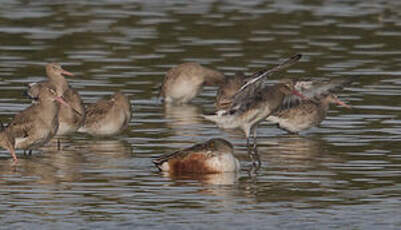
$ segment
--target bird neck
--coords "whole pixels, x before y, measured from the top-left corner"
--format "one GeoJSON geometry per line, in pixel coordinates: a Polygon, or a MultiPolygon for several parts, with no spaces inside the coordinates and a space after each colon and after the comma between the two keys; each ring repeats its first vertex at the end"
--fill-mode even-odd
{"type": "Polygon", "coordinates": [[[34,106],[37,106],[41,108],[41,110],[45,110],[47,112],[42,114],[46,115],[54,116],[55,112],[56,114],[60,106],[58,102],[53,99],[49,98],[44,98],[39,97],[39,100],[37,104],[34,104],[34,106]]]}
{"type": "Polygon", "coordinates": [[[224,83],[225,78],[223,74],[221,72],[207,68],[204,69],[205,73],[204,75],[205,81],[205,85],[210,86],[220,85],[224,83]]]}
{"type": "Polygon", "coordinates": [[[50,74],[49,76],[49,80],[50,84],[54,86],[56,89],[56,91],[59,96],[63,95],[65,91],[69,88],[67,80],[61,75],[59,74],[50,74]]]}

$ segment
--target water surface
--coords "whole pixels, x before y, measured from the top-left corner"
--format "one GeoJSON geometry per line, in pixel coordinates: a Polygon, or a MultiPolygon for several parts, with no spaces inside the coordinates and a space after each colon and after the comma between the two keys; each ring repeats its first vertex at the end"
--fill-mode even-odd
{"type": "Polygon", "coordinates": [[[27,83],[44,79],[44,65],[54,60],[77,76],[69,79],[71,86],[77,89],[87,104],[119,90],[132,96],[134,116],[127,131],[113,138],[97,139],[82,135],[64,137],[60,152],[53,142],[30,156],[18,151],[19,166],[13,171],[9,154],[3,149],[0,153],[0,220],[5,229],[189,229],[399,229],[401,225],[400,199],[401,195],[401,156],[400,152],[401,128],[401,47],[399,42],[401,21],[401,4],[396,1],[333,0],[325,1],[268,0],[264,1],[193,1],[189,3],[180,1],[29,1],[5,0],[0,10],[0,120],[7,123],[31,102],[22,95],[27,83]],[[250,164],[241,132],[226,132],[201,118],[200,114],[214,110],[215,87],[208,87],[190,104],[177,107],[165,107],[157,101],[157,90],[166,70],[182,62],[195,61],[231,76],[240,70],[248,73],[274,64],[297,53],[304,55],[300,63],[285,72],[272,76],[271,83],[283,77],[325,79],[340,77],[356,78],[356,83],[339,94],[340,98],[352,105],[352,110],[333,106],[323,124],[298,136],[290,135],[265,123],[258,130],[263,166],[256,177],[250,177],[245,173],[172,178],[159,173],[152,165],[152,157],[171,152],[216,137],[223,137],[234,144],[236,154],[244,168],[250,164]]]}

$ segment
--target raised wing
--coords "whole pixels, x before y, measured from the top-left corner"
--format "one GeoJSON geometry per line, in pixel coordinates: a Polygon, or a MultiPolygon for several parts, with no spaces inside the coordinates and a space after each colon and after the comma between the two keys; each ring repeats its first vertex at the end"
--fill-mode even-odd
{"type": "Polygon", "coordinates": [[[274,67],[270,69],[263,69],[256,72],[251,76],[252,79],[250,80],[239,89],[237,93],[238,94],[245,90],[247,88],[251,87],[251,86],[256,84],[261,81],[264,77],[269,77],[272,73],[280,71],[291,66],[297,62],[298,61],[299,61],[302,56],[301,54],[298,54],[294,56],[281,63],[274,67]]]}
{"type": "Polygon", "coordinates": [[[348,79],[340,78],[336,78],[328,81],[297,81],[295,85],[295,88],[300,91],[303,95],[309,98],[318,97],[322,95],[326,95],[331,93],[335,93],[341,90],[346,86],[351,84],[356,79],[346,78],[348,79]]]}
{"type": "Polygon", "coordinates": [[[341,90],[346,86],[352,83],[356,79],[344,79],[339,78],[335,79],[332,79],[328,81],[323,81],[301,80],[296,82],[295,85],[296,90],[300,91],[304,96],[311,100],[302,100],[295,95],[287,95],[280,106],[277,110],[277,112],[282,110],[286,110],[298,106],[303,103],[318,103],[319,98],[326,96],[331,93],[336,93],[341,90]]]}
{"type": "Polygon", "coordinates": [[[249,101],[253,101],[253,98],[258,95],[258,93],[262,88],[263,80],[268,77],[275,72],[277,72],[289,67],[299,61],[302,56],[301,54],[297,54],[283,62],[274,67],[270,69],[263,69],[254,73],[251,78],[251,80],[247,81],[237,92],[233,97],[232,104],[230,110],[234,110],[239,109],[242,105],[246,105],[249,101]]]}

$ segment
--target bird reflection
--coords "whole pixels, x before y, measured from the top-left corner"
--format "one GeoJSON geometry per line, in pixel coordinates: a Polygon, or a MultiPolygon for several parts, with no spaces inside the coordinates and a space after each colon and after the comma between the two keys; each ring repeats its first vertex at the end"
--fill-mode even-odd
{"type": "MultiPolygon", "coordinates": [[[[323,147],[325,144],[323,140],[319,139],[313,139],[295,135],[284,135],[286,136],[281,136],[277,138],[271,139],[269,141],[267,149],[268,150],[264,151],[269,153],[269,159],[265,159],[270,161],[272,156],[279,158],[295,159],[309,159],[313,158],[318,155],[323,151],[323,147]]],[[[265,157],[261,156],[262,160],[265,157]]]]}
{"type": "Polygon", "coordinates": [[[239,178],[239,173],[237,172],[212,173],[210,174],[187,174],[189,173],[179,175],[175,174],[171,174],[166,172],[161,172],[161,173],[164,177],[168,177],[174,180],[179,184],[181,180],[183,183],[187,183],[187,180],[194,180],[206,185],[231,185],[237,182],[239,178]]]}
{"type": "Polygon", "coordinates": [[[168,127],[175,131],[176,135],[181,136],[193,136],[197,134],[195,133],[200,133],[201,125],[203,120],[200,116],[201,112],[199,107],[189,104],[175,105],[171,105],[165,104],[165,118],[169,121],[165,123],[168,127]]]}
{"type": "Polygon", "coordinates": [[[261,146],[261,154],[260,154],[262,162],[266,162],[269,170],[273,168],[278,171],[307,172],[311,168],[318,168],[321,170],[327,170],[326,166],[321,162],[334,162],[338,161],[337,156],[329,153],[330,145],[325,141],[319,138],[315,139],[311,137],[302,137],[294,135],[287,135],[276,138],[270,140],[270,143],[261,146]]]}
{"type": "Polygon", "coordinates": [[[114,163],[111,162],[110,159],[119,159],[130,158],[132,155],[132,147],[129,143],[124,140],[110,139],[102,139],[86,140],[86,139],[81,141],[78,147],[82,152],[85,152],[86,156],[91,164],[96,163],[96,167],[103,167],[101,168],[113,167],[114,163]]]}
{"type": "MultiPolygon", "coordinates": [[[[85,161],[85,157],[74,149],[53,150],[51,146],[50,148],[47,146],[40,149],[40,152],[35,152],[31,155],[23,155],[22,152],[18,153],[21,159],[17,166],[13,170],[16,173],[22,177],[31,178],[37,183],[54,185],[63,182],[71,182],[78,181],[83,177],[79,170],[77,170],[77,165],[81,164],[81,162],[85,161]]],[[[9,173],[13,169],[6,167],[0,169],[0,174],[5,174],[9,173]]]]}
{"type": "Polygon", "coordinates": [[[37,152],[35,152],[31,155],[23,155],[21,151],[17,153],[21,159],[17,167],[13,168],[8,164],[0,162],[0,175],[5,175],[13,172],[23,177],[34,178],[36,183],[45,184],[50,184],[54,185],[64,182],[78,182],[94,176],[86,171],[94,169],[106,172],[110,169],[121,168],[126,159],[131,158],[132,148],[129,143],[124,141],[111,139],[103,140],[90,140],[86,139],[70,141],[67,139],[62,139],[62,148],[58,151],[57,144],[57,140],[53,140],[47,145],[43,147],[37,152]]]}

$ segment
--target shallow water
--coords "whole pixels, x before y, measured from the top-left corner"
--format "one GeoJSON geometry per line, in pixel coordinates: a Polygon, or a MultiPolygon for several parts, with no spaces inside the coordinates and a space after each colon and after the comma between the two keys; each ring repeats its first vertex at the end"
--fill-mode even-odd
{"type": "Polygon", "coordinates": [[[0,120],[6,123],[31,103],[22,95],[27,83],[44,79],[44,64],[55,60],[77,76],[68,80],[78,90],[86,104],[119,90],[132,96],[134,114],[129,130],[114,138],[96,139],[83,135],[73,135],[62,140],[62,150],[58,151],[54,142],[29,156],[18,151],[19,166],[13,171],[9,154],[2,149],[0,153],[0,221],[5,229],[132,229],[282,229],[399,229],[401,225],[401,156],[400,152],[401,128],[401,47],[399,42],[401,21],[401,4],[397,1],[334,0],[330,1],[193,1],[189,4],[179,1],[27,1],[6,0],[0,9],[0,120]],[[166,71],[177,64],[187,61],[195,61],[230,75],[238,71],[250,72],[276,63],[296,53],[304,54],[301,62],[285,72],[271,77],[272,81],[285,77],[326,79],[334,77],[355,77],[357,83],[341,92],[339,97],[353,106],[351,110],[333,106],[322,125],[295,137],[265,123],[259,127],[259,151],[264,164],[256,177],[250,177],[245,173],[173,178],[161,174],[152,166],[152,157],[171,152],[218,136],[231,141],[243,168],[249,165],[244,138],[240,132],[226,132],[199,117],[201,113],[214,111],[215,87],[208,87],[189,105],[165,108],[157,101],[157,89],[166,71]]]}

